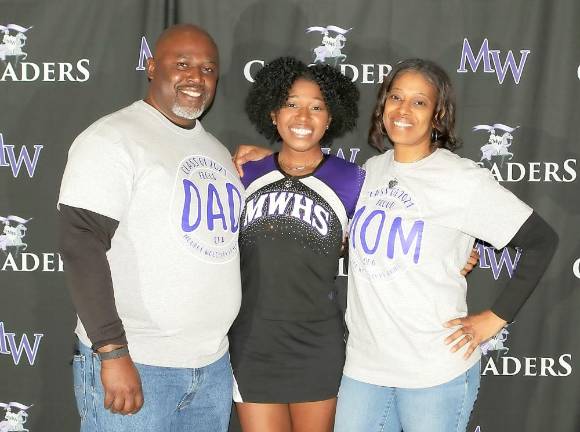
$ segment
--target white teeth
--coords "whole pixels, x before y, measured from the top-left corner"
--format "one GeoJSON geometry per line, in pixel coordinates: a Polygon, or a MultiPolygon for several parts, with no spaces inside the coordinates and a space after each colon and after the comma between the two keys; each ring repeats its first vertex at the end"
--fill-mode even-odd
{"type": "Polygon", "coordinates": [[[411,127],[412,125],[409,123],[404,122],[400,121],[394,121],[394,124],[396,127],[407,128],[411,127]]]}
{"type": "Polygon", "coordinates": [[[180,91],[185,94],[191,97],[199,97],[203,94],[201,92],[193,91],[194,90],[181,89],[180,91]]]}
{"type": "Polygon", "coordinates": [[[308,135],[312,134],[313,131],[311,129],[301,128],[290,128],[291,131],[295,134],[301,136],[308,136],[308,135]]]}

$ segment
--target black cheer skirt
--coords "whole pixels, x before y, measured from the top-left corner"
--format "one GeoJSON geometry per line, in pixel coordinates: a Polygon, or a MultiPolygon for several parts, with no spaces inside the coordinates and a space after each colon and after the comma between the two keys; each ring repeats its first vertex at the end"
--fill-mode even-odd
{"type": "Polygon", "coordinates": [[[264,319],[254,316],[247,319],[238,318],[230,330],[230,354],[235,382],[234,387],[234,401],[239,402],[268,403],[290,403],[326,400],[337,396],[345,359],[344,325],[340,314],[331,319],[320,321],[288,321],[264,319]]]}

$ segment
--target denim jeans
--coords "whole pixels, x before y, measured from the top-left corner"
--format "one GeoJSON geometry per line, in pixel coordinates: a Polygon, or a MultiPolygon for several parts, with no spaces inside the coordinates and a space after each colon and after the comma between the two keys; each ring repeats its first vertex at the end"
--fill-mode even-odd
{"type": "Polygon", "coordinates": [[[228,353],[212,364],[204,367],[191,369],[150,366],[136,363],[135,365],[140,375],[144,397],[144,405],[138,413],[128,416],[112,413],[104,408],[104,393],[100,377],[100,359],[89,348],[79,343],[79,354],[74,356],[73,363],[74,388],[78,411],[81,419],[81,432],[176,432],[180,431],[219,432],[227,432],[232,401],[233,378],[228,353]]]}
{"type": "Polygon", "coordinates": [[[449,382],[428,388],[409,389],[379,386],[358,381],[343,375],[339,392],[334,432],[341,432],[413,432],[465,432],[478,392],[480,380],[480,363],[478,362],[467,371],[449,382]]]}

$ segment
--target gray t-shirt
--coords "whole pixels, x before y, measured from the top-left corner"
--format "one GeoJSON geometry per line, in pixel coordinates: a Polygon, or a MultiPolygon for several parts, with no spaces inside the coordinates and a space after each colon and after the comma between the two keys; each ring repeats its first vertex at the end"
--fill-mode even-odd
{"type": "MultiPolygon", "coordinates": [[[[187,130],[174,125],[153,107],[141,100],[99,120],[79,135],[71,147],[61,187],[59,203],[92,211],[119,221],[107,258],[111,269],[116,307],[124,326],[132,357],[135,362],[164,367],[202,367],[215,361],[228,350],[227,332],[238,312],[241,298],[238,241],[240,210],[244,192],[226,148],[197,122],[193,129],[187,130]]],[[[91,345],[80,320],[75,331],[82,342],[91,345]]]]}
{"type": "Polygon", "coordinates": [[[467,360],[462,359],[467,346],[454,353],[450,352],[450,346],[444,344],[444,339],[456,330],[442,326],[446,321],[467,315],[466,282],[460,271],[468,258],[475,238],[484,240],[501,249],[509,242],[532,213],[532,209],[499,184],[487,170],[444,149],[439,149],[427,157],[415,163],[401,163],[394,161],[392,150],[368,160],[365,165],[366,178],[350,228],[349,251],[350,256],[348,302],[346,321],[350,332],[344,373],[351,378],[377,385],[408,388],[429,387],[447,382],[464,372],[479,360],[481,353],[478,348],[467,360]]]}

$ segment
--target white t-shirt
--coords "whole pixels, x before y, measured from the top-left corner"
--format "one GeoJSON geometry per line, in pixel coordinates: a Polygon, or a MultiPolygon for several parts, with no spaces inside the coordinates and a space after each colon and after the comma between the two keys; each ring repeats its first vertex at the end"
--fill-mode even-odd
{"type": "Polygon", "coordinates": [[[483,239],[499,249],[507,244],[530,215],[533,210],[497,183],[489,171],[444,149],[439,149],[416,163],[401,163],[394,161],[392,150],[368,160],[366,164],[366,178],[350,228],[347,324],[350,331],[344,373],[351,378],[377,385],[407,388],[429,387],[447,382],[464,372],[477,362],[481,355],[479,348],[467,360],[463,359],[466,346],[453,354],[443,340],[454,331],[443,326],[446,321],[467,315],[466,294],[466,281],[460,272],[468,258],[475,238],[483,239]]]}
{"type": "MultiPolygon", "coordinates": [[[[77,137],[70,150],[60,192],[59,203],[92,211],[120,221],[107,256],[112,275],[116,307],[125,329],[133,361],[154,366],[195,368],[205,366],[220,358],[228,349],[227,332],[239,310],[241,295],[238,245],[239,217],[244,191],[226,148],[197,122],[193,129],[187,130],[174,125],[153,107],[141,100],[99,120],[77,137]]],[[[80,320],[75,330],[83,344],[91,345],[80,320]]]]}

